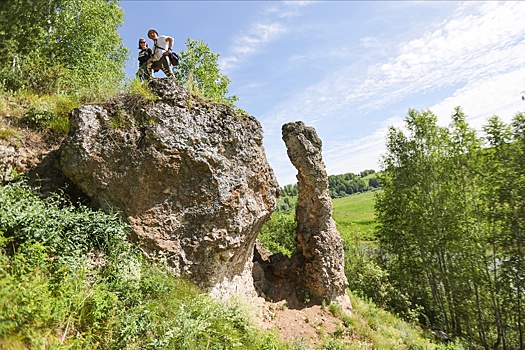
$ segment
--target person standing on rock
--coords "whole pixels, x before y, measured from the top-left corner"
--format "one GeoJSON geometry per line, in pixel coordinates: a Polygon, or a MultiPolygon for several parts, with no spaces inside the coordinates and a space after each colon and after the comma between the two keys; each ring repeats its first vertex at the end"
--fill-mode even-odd
{"type": "Polygon", "coordinates": [[[151,68],[148,68],[148,61],[152,56],[152,50],[148,46],[146,39],[140,37],[139,42],[139,47],[138,47],[140,51],[138,55],[139,67],[137,75],[141,81],[147,81],[151,79],[152,75],[151,68]]]}
{"type": "Polygon", "coordinates": [[[174,77],[171,67],[170,61],[168,57],[171,52],[174,43],[174,39],[172,37],[161,35],[160,36],[156,30],[152,28],[153,29],[149,29],[147,37],[152,40],[154,44],[152,52],[152,56],[149,61],[149,67],[156,73],[160,68],[167,77],[174,77]]]}

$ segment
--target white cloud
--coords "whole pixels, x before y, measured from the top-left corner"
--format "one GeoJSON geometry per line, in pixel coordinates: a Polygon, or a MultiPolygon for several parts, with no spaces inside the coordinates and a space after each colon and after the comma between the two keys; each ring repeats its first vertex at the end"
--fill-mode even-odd
{"type": "MultiPolygon", "coordinates": [[[[496,114],[505,122],[509,123],[516,113],[525,111],[525,102],[521,98],[521,92],[525,87],[525,67],[484,81],[477,81],[458,90],[451,96],[440,102],[428,108],[438,117],[438,122],[444,126],[451,122],[451,116],[456,106],[461,106],[466,115],[469,126],[480,131],[482,126],[486,124],[488,118],[496,114]]],[[[324,160],[329,174],[340,174],[350,172],[356,173],[366,169],[379,169],[381,156],[386,152],[386,141],[388,126],[392,126],[404,130],[404,116],[391,118],[383,122],[384,127],[379,128],[369,135],[356,139],[332,145],[324,152],[324,160]]]]}
{"type": "Polygon", "coordinates": [[[380,46],[381,44],[381,43],[377,38],[373,37],[365,37],[361,39],[360,40],[364,47],[371,48],[376,48],[380,46]]]}
{"type": "Polygon", "coordinates": [[[433,31],[425,33],[420,37],[399,45],[400,54],[387,62],[370,68],[369,79],[358,86],[354,97],[357,101],[369,99],[380,91],[389,91],[389,95],[383,94],[383,98],[365,104],[363,108],[379,108],[384,105],[400,100],[410,94],[432,91],[443,87],[469,83],[501,74],[521,67],[525,57],[525,23],[522,19],[525,15],[525,6],[517,2],[497,3],[489,2],[481,5],[477,3],[460,6],[455,18],[445,20],[433,31]],[[394,87],[396,91],[390,91],[394,87]]]}
{"type": "Polygon", "coordinates": [[[445,125],[450,122],[450,117],[455,106],[461,106],[466,115],[468,116],[467,121],[470,126],[478,129],[485,124],[488,118],[494,115],[498,115],[504,122],[509,122],[516,113],[525,110],[525,102],[521,98],[521,92],[525,87],[525,67],[514,71],[487,79],[473,82],[454,92],[453,95],[434,105],[429,108],[438,116],[440,124],[445,125]]]}
{"type": "Polygon", "coordinates": [[[289,18],[301,16],[300,8],[313,3],[315,1],[298,1],[295,0],[291,1],[283,1],[278,4],[274,6],[267,7],[267,12],[272,14],[280,18],[289,18]]]}
{"type": "Polygon", "coordinates": [[[249,33],[240,36],[235,39],[235,45],[232,50],[236,55],[240,56],[254,53],[258,50],[260,46],[273,40],[285,31],[285,28],[282,24],[274,22],[275,23],[254,23],[250,29],[249,33]]]}
{"type": "Polygon", "coordinates": [[[272,4],[267,7],[265,11],[265,16],[261,20],[254,22],[246,32],[240,34],[232,40],[235,42],[231,49],[232,54],[226,57],[220,59],[220,69],[224,72],[234,69],[236,65],[241,63],[248,59],[249,57],[258,53],[268,44],[277,40],[288,32],[289,28],[286,24],[290,19],[301,16],[300,8],[313,2],[311,1],[285,1],[277,4],[272,4]]]}
{"type": "Polygon", "coordinates": [[[378,63],[367,67],[357,67],[350,64],[347,68],[334,72],[320,82],[303,90],[296,98],[283,103],[276,114],[309,116],[308,112],[318,115],[335,115],[349,109],[364,111],[378,110],[388,105],[402,100],[415,94],[422,94],[456,86],[467,86],[521,68],[525,59],[525,19],[525,7],[517,2],[491,3],[481,3],[475,2],[459,6],[456,15],[435,25],[433,29],[412,40],[398,44],[398,54],[385,62],[378,63]],[[297,102],[306,99],[312,100],[316,106],[305,110],[303,105],[297,102]],[[322,99],[327,99],[328,103],[322,103],[322,99]]]}
{"type": "Polygon", "coordinates": [[[247,33],[239,34],[234,40],[234,45],[231,49],[232,55],[220,59],[220,70],[226,72],[234,68],[236,64],[240,63],[247,59],[252,55],[255,54],[267,44],[275,40],[288,30],[282,23],[274,22],[258,22],[253,24],[252,24],[247,33]]]}
{"type": "MultiPolygon", "coordinates": [[[[441,123],[448,124],[454,107],[460,105],[469,117],[468,122],[477,127],[485,122],[487,117],[496,114],[508,121],[517,112],[525,109],[525,103],[521,100],[520,92],[525,90],[525,32],[525,5],[519,2],[467,2],[458,5],[454,15],[444,20],[428,25],[429,29],[413,39],[398,44],[396,55],[385,61],[366,66],[357,66],[351,62],[347,68],[335,71],[317,84],[306,88],[294,97],[281,103],[262,116],[265,130],[274,129],[293,118],[299,118],[309,125],[318,120],[326,119],[322,123],[337,123],[337,119],[351,111],[353,115],[367,115],[387,113],[385,107],[431,92],[436,94],[446,90],[452,90],[452,95],[429,108],[440,118],[441,123]]],[[[363,170],[367,168],[377,168],[380,153],[384,152],[386,128],[381,128],[367,135],[338,144],[323,141],[325,145],[325,161],[329,174],[363,170]]],[[[361,40],[364,46],[377,44],[373,38],[366,37],[361,40]]],[[[283,146],[275,146],[275,156],[279,147],[282,151],[283,146]]],[[[332,127],[333,133],[339,132],[337,127],[332,127]]],[[[270,132],[270,139],[278,137],[270,132]]],[[[287,176],[278,172],[279,178],[287,176]]]]}

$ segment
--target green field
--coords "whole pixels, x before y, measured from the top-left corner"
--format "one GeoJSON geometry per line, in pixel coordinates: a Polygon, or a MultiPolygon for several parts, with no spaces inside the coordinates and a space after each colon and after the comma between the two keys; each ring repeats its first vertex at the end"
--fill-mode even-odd
{"type": "MultiPolygon", "coordinates": [[[[377,224],[375,220],[374,207],[376,190],[367,192],[360,193],[340,198],[332,199],[334,210],[333,217],[337,224],[338,230],[344,239],[374,240],[374,230],[377,224]]],[[[287,197],[290,204],[295,205],[297,201],[297,197],[287,197]]],[[[291,218],[295,216],[294,210],[286,215],[291,218]]],[[[279,203],[283,203],[283,198],[280,198],[279,203]]]]}
{"type": "Polygon", "coordinates": [[[374,211],[375,195],[378,191],[371,191],[334,199],[332,201],[334,209],[333,217],[337,224],[338,229],[344,239],[349,239],[374,240],[374,231],[376,224],[374,211]]]}

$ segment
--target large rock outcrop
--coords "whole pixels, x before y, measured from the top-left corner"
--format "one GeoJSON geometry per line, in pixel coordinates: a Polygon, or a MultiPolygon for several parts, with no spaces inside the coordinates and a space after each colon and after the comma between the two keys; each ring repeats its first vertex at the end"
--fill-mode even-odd
{"type": "Polygon", "coordinates": [[[262,144],[263,133],[260,123],[251,116],[238,114],[228,107],[202,101],[190,95],[172,79],[154,79],[150,85],[159,100],[147,102],[143,99],[127,95],[102,105],[86,105],[72,111],[70,122],[70,133],[61,147],[61,166],[64,173],[95,203],[105,210],[117,212],[131,224],[135,238],[147,253],[163,252],[177,273],[186,276],[213,295],[219,296],[237,293],[255,295],[252,274],[253,249],[258,233],[275,208],[278,185],[272,169],[268,164],[262,144]]]}
{"type": "Polygon", "coordinates": [[[282,131],[283,139],[287,147],[287,152],[292,163],[298,169],[298,200],[296,210],[296,252],[289,258],[281,254],[270,254],[262,247],[256,246],[254,258],[254,278],[258,292],[274,300],[286,299],[292,308],[301,308],[303,304],[327,302],[339,304],[346,313],[351,312],[351,304],[346,292],[348,284],[344,271],[344,255],[343,242],[332,216],[333,208],[328,188],[328,179],[321,153],[322,143],[313,128],[305,126],[302,122],[283,124],[282,131]]]}

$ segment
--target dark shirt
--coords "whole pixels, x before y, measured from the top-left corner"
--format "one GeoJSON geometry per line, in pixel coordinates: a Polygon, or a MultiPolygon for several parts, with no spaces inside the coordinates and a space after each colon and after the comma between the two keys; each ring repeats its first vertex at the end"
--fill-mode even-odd
{"type": "Polygon", "coordinates": [[[140,65],[141,65],[147,62],[148,60],[152,55],[152,50],[149,48],[147,48],[140,51],[138,56],[139,64],[140,65]]]}

